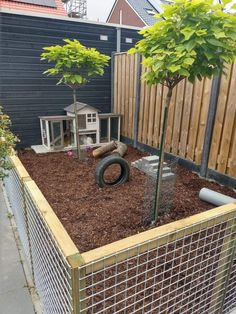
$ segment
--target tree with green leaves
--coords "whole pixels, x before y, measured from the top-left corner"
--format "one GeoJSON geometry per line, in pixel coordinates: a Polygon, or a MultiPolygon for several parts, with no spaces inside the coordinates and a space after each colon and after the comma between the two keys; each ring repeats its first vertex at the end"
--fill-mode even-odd
{"type": "Polygon", "coordinates": [[[0,108],[0,180],[1,180],[7,175],[7,171],[12,167],[7,159],[7,157],[11,154],[16,142],[18,141],[17,137],[10,131],[11,122],[9,116],[3,113],[2,108],[1,106],[0,108]]]}
{"type": "Polygon", "coordinates": [[[167,87],[168,91],[164,106],[163,121],[161,137],[159,165],[157,173],[157,178],[154,214],[153,220],[156,222],[158,215],[158,210],[160,203],[160,199],[162,172],[164,160],[164,150],[167,126],[168,112],[173,90],[178,83],[185,78],[192,82],[196,79],[200,80],[205,77],[210,78],[217,75],[224,70],[224,63],[232,63],[236,56],[236,14],[226,13],[226,6],[230,1],[226,0],[221,4],[213,4],[213,0],[174,0],[172,5],[163,5],[164,13],[155,16],[159,19],[153,26],[143,29],[140,33],[144,36],[130,51],[130,53],[139,53],[144,56],[143,64],[149,69],[143,74],[143,79],[149,84],[156,84],[160,83],[167,87]]]}
{"type": "Polygon", "coordinates": [[[110,60],[110,57],[100,53],[94,48],[88,48],[84,46],[77,40],[64,39],[65,45],[57,45],[44,48],[44,51],[41,55],[41,60],[46,60],[49,62],[53,62],[54,66],[46,70],[44,74],[51,76],[57,76],[59,79],[58,84],[64,84],[72,89],[73,89],[73,97],[74,105],[75,123],[76,145],[77,156],[80,158],[79,131],[78,121],[77,116],[77,101],[76,92],[79,87],[88,83],[90,78],[96,76],[102,76],[104,73],[104,67],[108,65],[108,61],[110,60]]]}

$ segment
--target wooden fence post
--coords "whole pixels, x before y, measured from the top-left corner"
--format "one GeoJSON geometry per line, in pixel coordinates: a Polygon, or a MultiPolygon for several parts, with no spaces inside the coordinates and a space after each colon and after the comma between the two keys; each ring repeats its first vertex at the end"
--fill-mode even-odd
{"type": "Polygon", "coordinates": [[[135,104],[134,121],[134,132],[133,130],[134,138],[134,148],[137,148],[138,139],[139,123],[139,118],[140,104],[140,100],[141,82],[141,56],[139,53],[137,56],[136,82],[135,100],[135,104]]]}
{"type": "Polygon", "coordinates": [[[114,75],[115,74],[114,71],[115,54],[115,52],[112,52],[111,59],[111,111],[113,114],[114,110],[114,87],[115,89],[114,84],[115,84],[114,75]]]}
{"type": "MultiPolygon", "coordinates": [[[[83,309],[83,302],[81,302],[81,298],[84,298],[86,294],[85,289],[82,294],[80,291],[81,290],[81,281],[80,278],[81,272],[78,268],[83,265],[84,261],[80,253],[78,253],[67,257],[67,260],[71,268],[71,273],[72,293],[73,313],[74,314],[80,314],[82,309],[83,309]]],[[[83,283],[83,287],[82,288],[83,288],[87,287],[84,279],[82,282],[83,283]]]]}
{"type": "Polygon", "coordinates": [[[208,113],[207,121],[206,126],[204,142],[203,147],[201,165],[200,170],[200,174],[202,177],[206,177],[208,168],[208,164],[211,146],[211,143],[216,113],[218,100],[220,85],[221,79],[221,75],[218,76],[213,78],[211,94],[208,113]]]}

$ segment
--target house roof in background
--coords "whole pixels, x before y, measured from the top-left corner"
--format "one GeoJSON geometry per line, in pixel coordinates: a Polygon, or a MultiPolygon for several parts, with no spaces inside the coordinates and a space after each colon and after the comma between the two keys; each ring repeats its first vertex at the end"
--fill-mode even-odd
{"type": "MultiPolygon", "coordinates": [[[[101,111],[96,108],[84,103],[78,102],[76,102],[77,108],[77,112],[80,111],[86,107],[87,107],[98,112],[99,112],[101,111]]],[[[70,113],[74,113],[74,104],[72,104],[64,108],[64,110],[70,113]]]]}
{"type": "Polygon", "coordinates": [[[11,14],[12,13],[16,11],[20,11],[16,13],[19,14],[26,14],[30,12],[38,14],[40,13],[45,14],[56,16],[62,16],[67,17],[67,13],[61,0],[0,0],[0,8],[1,12],[4,10],[9,10],[11,14]]]}
{"type": "Polygon", "coordinates": [[[57,6],[55,0],[9,0],[11,1],[23,3],[35,5],[40,5],[42,6],[56,8],[57,6]]]}
{"type": "Polygon", "coordinates": [[[149,10],[154,12],[157,13],[159,13],[158,12],[154,6],[147,0],[126,0],[132,7],[135,11],[140,17],[144,22],[147,25],[153,25],[157,20],[152,14],[148,13],[149,10]]]}
{"type": "MultiPolygon", "coordinates": [[[[169,3],[170,0],[125,0],[132,8],[135,12],[147,26],[153,25],[157,20],[153,15],[158,13],[162,13],[163,11],[162,6],[160,5],[169,3]]],[[[114,3],[112,8],[107,19],[108,22],[119,0],[116,0],[114,3]]]]}

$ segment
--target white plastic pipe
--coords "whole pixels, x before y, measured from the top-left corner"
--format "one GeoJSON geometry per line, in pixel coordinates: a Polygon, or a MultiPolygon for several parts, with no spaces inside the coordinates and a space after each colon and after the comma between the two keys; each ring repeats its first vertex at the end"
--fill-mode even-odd
{"type": "Polygon", "coordinates": [[[219,206],[227,204],[236,202],[236,199],[225,195],[214,191],[207,188],[202,188],[199,193],[199,198],[202,200],[212,204],[216,206],[219,206]]]}

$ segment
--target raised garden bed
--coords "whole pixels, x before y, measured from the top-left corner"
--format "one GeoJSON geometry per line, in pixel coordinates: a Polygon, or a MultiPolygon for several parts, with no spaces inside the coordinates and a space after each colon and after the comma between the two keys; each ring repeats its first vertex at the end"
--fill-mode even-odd
{"type": "MultiPolygon", "coordinates": [[[[143,205],[143,201],[146,184],[146,176],[138,170],[131,167],[131,174],[130,181],[124,185],[117,188],[99,188],[95,183],[94,175],[96,165],[99,161],[91,157],[83,161],[77,161],[70,157],[65,153],[54,153],[42,155],[37,155],[31,151],[19,151],[19,157],[31,176],[45,196],[55,212],[65,227],[70,236],[81,252],[85,252],[90,250],[143,231],[147,229],[144,225],[144,219],[146,214],[143,205]]],[[[202,187],[208,187],[215,190],[233,197],[235,197],[234,191],[230,189],[202,179],[184,168],[178,167],[177,172],[177,179],[173,207],[170,213],[161,215],[157,225],[161,225],[190,216],[203,211],[213,208],[214,206],[201,201],[198,197],[198,193],[202,187]]],[[[138,159],[146,154],[130,147],[126,158],[129,163],[138,159]]]]}

